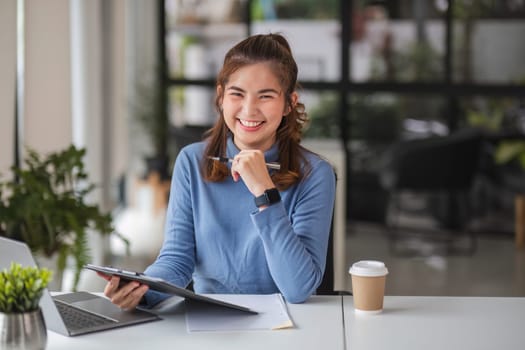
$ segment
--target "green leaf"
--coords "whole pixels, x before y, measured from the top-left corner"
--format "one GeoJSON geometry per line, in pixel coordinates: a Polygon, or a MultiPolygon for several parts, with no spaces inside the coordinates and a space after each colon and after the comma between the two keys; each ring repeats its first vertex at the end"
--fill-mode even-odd
{"type": "Polygon", "coordinates": [[[523,169],[525,169],[525,141],[521,141],[504,141],[500,143],[496,149],[494,157],[496,163],[501,164],[505,164],[515,160],[519,162],[523,169]]]}
{"type": "Polygon", "coordinates": [[[58,254],[58,271],[63,272],[69,257],[75,261],[75,275],[79,276],[82,267],[79,263],[91,261],[88,249],[87,251],[86,234],[87,230],[94,229],[103,236],[114,233],[111,214],[105,213],[96,205],[89,204],[85,199],[97,186],[89,181],[83,160],[87,150],[70,145],[67,149],[43,156],[28,147],[23,166],[11,168],[13,180],[0,182],[0,235],[26,242],[31,250],[49,257],[58,254]]]}
{"type": "Polygon", "coordinates": [[[0,312],[7,313],[33,311],[37,309],[44,289],[46,288],[52,276],[52,272],[45,268],[39,268],[34,266],[24,267],[17,263],[13,262],[9,269],[5,269],[0,272],[0,312]]]}

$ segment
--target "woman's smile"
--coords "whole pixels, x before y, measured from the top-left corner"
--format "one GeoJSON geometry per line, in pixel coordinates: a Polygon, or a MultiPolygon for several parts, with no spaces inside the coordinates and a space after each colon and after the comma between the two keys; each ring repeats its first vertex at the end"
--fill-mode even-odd
{"type": "Polygon", "coordinates": [[[251,121],[242,119],[238,119],[238,120],[243,127],[247,130],[255,130],[265,122],[261,121],[251,121]]]}

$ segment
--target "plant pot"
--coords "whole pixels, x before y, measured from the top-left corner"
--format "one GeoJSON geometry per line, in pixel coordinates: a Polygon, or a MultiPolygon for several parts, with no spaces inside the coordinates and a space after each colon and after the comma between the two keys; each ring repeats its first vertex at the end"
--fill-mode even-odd
{"type": "Polygon", "coordinates": [[[46,348],[47,340],[47,334],[45,322],[42,313],[41,308],[35,311],[22,313],[0,313],[0,349],[5,350],[41,350],[46,348]]]}

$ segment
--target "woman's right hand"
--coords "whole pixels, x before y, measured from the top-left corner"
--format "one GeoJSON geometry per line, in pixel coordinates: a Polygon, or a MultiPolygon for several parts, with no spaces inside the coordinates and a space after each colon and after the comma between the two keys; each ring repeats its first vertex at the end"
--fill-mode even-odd
{"type": "Polygon", "coordinates": [[[120,279],[118,276],[109,277],[109,276],[97,273],[102,277],[108,281],[103,293],[109,298],[111,302],[123,309],[128,310],[134,309],[140,302],[142,298],[149,288],[148,286],[135,281],[131,281],[119,287],[120,279]]]}

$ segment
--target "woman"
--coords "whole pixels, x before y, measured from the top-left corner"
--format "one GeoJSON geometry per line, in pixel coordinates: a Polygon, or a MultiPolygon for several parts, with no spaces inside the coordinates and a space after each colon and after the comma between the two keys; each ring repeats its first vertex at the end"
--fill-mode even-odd
{"type": "MultiPolygon", "coordinates": [[[[145,274],[162,278],[184,288],[192,281],[196,293],[238,293],[257,294],[280,293],[291,303],[303,302],[314,292],[322,280],[335,194],[335,178],[332,167],[328,163],[299,145],[303,125],[307,120],[303,104],[298,102],[297,87],[297,67],[288,43],[283,36],[275,34],[250,36],[232,48],[227,54],[217,80],[216,106],[220,116],[214,127],[208,131],[205,141],[192,144],[182,149],[177,158],[174,169],[167,213],[164,243],[156,261],[146,269],[145,274]],[[279,163],[280,169],[269,168],[267,163],[279,163]],[[221,157],[218,162],[210,157],[221,157]]],[[[141,302],[151,306],[168,296],[152,291],[147,291],[147,286],[132,282],[118,288],[118,278],[113,277],[106,286],[105,293],[114,303],[125,309],[133,308],[141,302]]]]}

